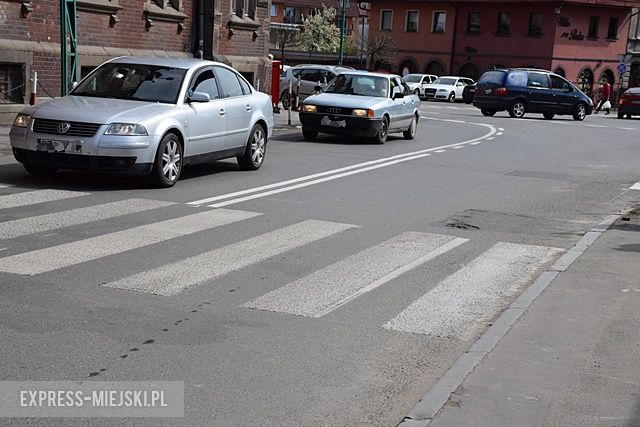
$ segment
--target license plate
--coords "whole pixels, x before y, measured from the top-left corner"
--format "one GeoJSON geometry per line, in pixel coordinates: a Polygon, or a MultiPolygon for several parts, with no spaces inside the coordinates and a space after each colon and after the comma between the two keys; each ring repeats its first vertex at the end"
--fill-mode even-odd
{"type": "Polygon", "coordinates": [[[38,138],[36,148],[37,151],[43,151],[51,153],[82,153],[83,149],[83,142],[79,141],[59,140],[38,138]]]}
{"type": "Polygon", "coordinates": [[[344,120],[331,120],[328,116],[324,116],[321,121],[322,126],[339,127],[346,127],[346,121],[344,120]]]}
{"type": "Polygon", "coordinates": [[[640,104],[640,100],[633,100],[632,103],[635,104],[640,104]]]}

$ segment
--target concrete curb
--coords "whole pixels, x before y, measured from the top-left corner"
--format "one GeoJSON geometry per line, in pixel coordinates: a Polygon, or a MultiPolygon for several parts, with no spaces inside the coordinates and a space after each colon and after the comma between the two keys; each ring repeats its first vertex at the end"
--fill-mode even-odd
{"type": "Polygon", "coordinates": [[[590,230],[569,250],[535,280],[533,284],[523,291],[520,295],[481,336],[422,397],[397,426],[402,427],[415,427],[428,425],[446,404],[450,397],[462,384],[465,379],[488,353],[492,351],[518,319],[529,307],[533,302],[561,272],[564,272],[577,259],[618,219],[630,210],[610,215],[590,230]]]}

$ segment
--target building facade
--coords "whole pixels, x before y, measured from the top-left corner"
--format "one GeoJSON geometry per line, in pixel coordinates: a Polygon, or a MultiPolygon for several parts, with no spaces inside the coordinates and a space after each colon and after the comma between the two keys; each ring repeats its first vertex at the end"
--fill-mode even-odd
{"type": "MultiPolygon", "coordinates": [[[[202,56],[207,59],[220,59],[233,65],[253,82],[270,80],[270,65],[267,57],[270,0],[76,0],[77,51],[78,75],[83,76],[102,62],[114,57],[126,55],[141,55],[183,57],[202,56]]],[[[57,97],[61,94],[60,71],[60,1],[0,0],[0,104],[0,111],[13,116],[31,96],[29,81],[32,71],[38,71],[39,82],[38,95],[57,97]]]]}
{"type": "Polygon", "coordinates": [[[638,1],[587,0],[565,1],[508,1],[491,2],[476,0],[447,3],[424,0],[403,1],[385,0],[373,0],[372,5],[372,18],[371,31],[389,31],[398,45],[400,55],[391,68],[394,72],[423,72],[460,75],[476,79],[487,69],[503,67],[534,67],[552,70],[579,84],[588,94],[603,78],[613,84],[616,79],[616,67],[626,50],[632,6],[638,1]],[[391,30],[387,25],[389,10],[393,16],[391,30]],[[442,63],[440,68],[434,65],[434,60],[442,63]]]}

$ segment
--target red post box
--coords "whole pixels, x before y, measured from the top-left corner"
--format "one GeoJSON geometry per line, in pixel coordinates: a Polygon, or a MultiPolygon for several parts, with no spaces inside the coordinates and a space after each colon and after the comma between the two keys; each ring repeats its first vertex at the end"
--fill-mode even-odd
{"type": "Polygon", "coordinates": [[[280,78],[282,65],[282,61],[274,60],[272,62],[271,89],[271,93],[272,101],[273,105],[277,106],[280,101],[280,78]]]}

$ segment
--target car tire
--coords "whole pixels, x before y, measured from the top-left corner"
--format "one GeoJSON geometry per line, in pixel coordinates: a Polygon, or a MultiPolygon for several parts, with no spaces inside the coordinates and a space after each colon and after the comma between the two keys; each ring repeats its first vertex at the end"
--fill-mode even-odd
{"type": "Polygon", "coordinates": [[[384,144],[387,140],[388,134],[388,128],[389,122],[387,117],[383,117],[382,121],[381,122],[380,127],[376,135],[373,139],[375,143],[380,145],[384,144]]]}
{"type": "Polygon", "coordinates": [[[573,119],[577,121],[582,121],[585,119],[586,115],[586,106],[584,103],[580,103],[574,108],[573,115],[573,119]]]}
{"type": "Polygon", "coordinates": [[[490,117],[494,116],[496,113],[497,112],[493,110],[481,109],[481,114],[482,112],[483,116],[490,117]]]}
{"type": "Polygon", "coordinates": [[[626,116],[622,113],[618,112],[617,114],[617,118],[620,119],[624,119],[625,117],[626,116]]]}
{"type": "Polygon", "coordinates": [[[167,133],[161,140],[157,150],[153,167],[150,176],[153,185],[162,188],[168,188],[173,186],[178,180],[182,171],[183,165],[183,151],[178,136],[173,133],[167,133]]]}
{"type": "Polygon", "coordinates": [[[515,118],[523,118],[526,112],[526,105],[524,101],[522,100],[517,100],[512,103],[512,104],[509,109],[509,113],[510,117],[515,118]]]}
{"type": "Polygon", "coordinates": [[[28,173],[34,176],[43,177],[48,177],[52,176],[56,174],[58,170],[58,168],[52,166],[40,165],[35,165],[31,163],[26,162],[22,165],[28,173]]]}
{"type": "Polygon", "coordinates": [[[417,127],[417,123],[418,121],[416,116],[414,116],[409,127],[406,131],[403,132],[403,136],[405,140],[412,140],[415,138],[417,127]]]}
{"type": "Polygon", "coordinates": [[[249,171],[257,170],[262,166],[266,154],[267,136],[265,129],[259,124],[255,124],[248,139],[243,155],[236,157],[238,164],[242,170],[249,171]]]}
{"type": "Polygon", "coordinates": [[[554,118],[555,114],[553,113],[543,113],[543,117],[547,120],[552,120],[554,118]]]}
{"type": "Polygon", "coordinates": [[[456,99],[455,92],[451,92],[449,95],[448,100],[450,103],[454,103],[456,99]]]}
{"type": "Polygon", "coordinates": [[[302,131],[304,139],[308,141],[312,141],[316,139],[318,134],[318,132],[317,131],[313,131],[306,129],[303,128],[302,131]]]}
{"type": "Polygon", "coordinates": [[[284,110],[288,110],[289,109],[291,104],[288,91],[283,91],[280,97],[281,102],[284,110]]]}

